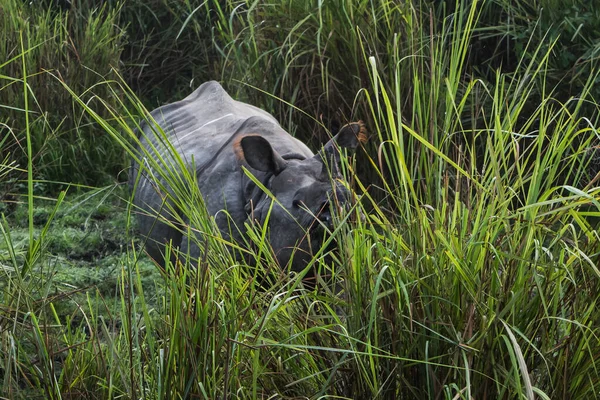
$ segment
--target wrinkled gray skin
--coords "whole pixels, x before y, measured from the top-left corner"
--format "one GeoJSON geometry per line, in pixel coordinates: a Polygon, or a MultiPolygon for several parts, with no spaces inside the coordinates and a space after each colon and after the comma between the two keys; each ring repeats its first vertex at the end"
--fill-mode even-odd
{"type": "MultiPolygon", "coordinates": [[[[169,140],[189,168],[193,165],[196,169],[197,183],[209,214],[215,216],[216,223],[226,239],[240,240],[244,230],[244,223],[252,219],[263,225],[272,201],[242,170],[243,165],[271,191],[281,205],[274,204],[269,220],[268,231],[270,243],[281,266],[286,267],[294,251],[291,269],[301,271],[311,258],[311,252],[319,249],[325,227],[331,228],[331,206],[339,207],[349,202],[350,194],[345,187],[331,178],[338,178],[339,149],[343,147],[352,149],[356,147],[362,134],[362,123],[348,124],[316,156],[305,145],[283,130],[273,116],[255,107],[232,99],[217,82],[206,82],[185,99],[156,109],[150,114],[165,132],[169,140]]],[[[178,229],[156,221],[155,216],[163,203],[164,193],[160,193],[157,174],[153,171],[141,173],[133,202],[138,212],[138,227],[142,236],[147,237],[146,248],[149,255],[162,265],[164,259],[164,244],[171,241],[185,249],[186,239],[178,229]]],[[[147,124],[142,124],[141,145],[149,149],[150,141],[164,159],[169,153],[147,124]]],[[[132,189],[140,166],[133,162],[130,183],[132,189]]],[[[192,256],[199,256],[198,248],[191,248],[192,256]]],[[[163,206],[162,216],[169,218],[163,206]]]]}

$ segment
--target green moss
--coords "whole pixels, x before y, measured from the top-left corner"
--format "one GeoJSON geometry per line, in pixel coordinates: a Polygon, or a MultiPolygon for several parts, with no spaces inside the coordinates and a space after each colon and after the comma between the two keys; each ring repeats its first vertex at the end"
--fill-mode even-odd
{"type": "MultiPolygon", "coordinates": [[[[131,238],[126,208],[123,199],[125,192],[119,188],[108,196],[100,195],[107,188],[99,191],[77,192],[68,195],[57,211],[43,240],[46,245],[42,259],[31,271],[27,278],[30,285],[38,287],[36,300],[44,304],[51,302],[56,309],[61,320],[73,313],[80,307],[88,307],[88,304],[95,309],[108,311],[108,315],[115,315],[119,304],[112,300],[119,293],[125,270],[127,265],[133,265],[128,259],[127,247],[131,242],[131,238]]],[[[29,233],[27,229],[27,204],[23,202],[17,205],[12,212],[6,215],[11,240],[19,266],[24,264],[29,241],[29,233]]],[[[154,293],[156,289],[156,282],[161,282],[160,273],[156,267],[144,254],[140,254],[141,258],[137,264],[142,285],[146,293],[154,293]]],[[[56,202],[50,199],[36,199],[34,213],[35,237],[39,237],[55,208],[56,202]]],[[[10,260],[7,241],[0,239],[0,262],[7,264],[10,260]]]]}

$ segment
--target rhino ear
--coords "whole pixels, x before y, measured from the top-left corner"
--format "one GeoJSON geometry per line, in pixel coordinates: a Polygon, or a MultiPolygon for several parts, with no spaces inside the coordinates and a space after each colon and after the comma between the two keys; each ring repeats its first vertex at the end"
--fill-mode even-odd
{"type": "Polygon", "coordinates": [[[335,137],[328,142],[326,146],[333,141],[340,147],[353,150],[357,148],[360,143],[366,143],[367,139],[367,133],[365,125],[363,121],[359,121],[350,123],[342,127],[335,137]]]}
{"type": "Polygon", "coordinates": [[[270,172],[277,175],[287,167],[286,161],[275,151],[267,140],[261,136],[257,135],[245,135],[240,141],[240,145],[243,159],[254,169],[265,172],[270,172]]]}
{"type": "Polygon", "coordinates": [[[354,150],[358,147],[359,143],[365,143],[367,140],[367,133],[365,125],[362,121],[350,123],[342,127],[338,133],[330,140],[326,143],[321,151],[316,155],[324,162],[329,162],[334,161],[335,163],[339,162],[340,150],[343,148],[350,150],[354,150]]]}

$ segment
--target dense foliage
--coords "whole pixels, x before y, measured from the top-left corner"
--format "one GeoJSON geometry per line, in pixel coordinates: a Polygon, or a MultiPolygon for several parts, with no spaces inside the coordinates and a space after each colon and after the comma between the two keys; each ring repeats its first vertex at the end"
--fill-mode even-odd
{"type": "Polygon", "coordinates": [[[83,13],[64,13],[54,9],[16,0],[0,2],[0,72],[2,81],[0,93],[0,137],[3,145],[0,149],[0,158],[8,157],[21,166],[26,165],[27,157],[25,131],[29,130],[36,169],[36,177],[51,181],[93,183],[107,180],[107,176],[114,176],[123,167],[123,153],[97,127],[90,124],[90,119],[75,108],[71,96],[61,88],[61,79],[81,92],[87,90],[86,99],[93,102],[95,95],[110,103],[115,103],[106,89],[96,84],[114,76],[113,67],[119,65],[123,43],[123,30],[117,27],[118,11],[105,8],[89,10],[83,13]],[[22,78],[26,77],[28,92],[25,96],[22,78]]]}
{"type": "Polygon", "coordinates": [[[196,2],[169,0],[103,2],[101,7],[89,0],[32,2],[0,0],[0,167],[2,206],[0,261],[0,396],[59,398],[300,398],[591,399],[600,397],[600,313],[600,239],[597,232],[600,213],[597,57],[600,34],[598,10],[584,1],[498,1],[284,0],[279,2],[219,0],[196,2]],[[339,248],[312,261],[322,278],[315,288],[303,287],[301,278],[277,267],[262,231],[250,231],[249,263],[235,259],[201,210],[192,177],[181,180],[162,159],[136,150],[136,125],[154,106],[183,97],[208,78],[220,80],[234,96],[271,111],[289,131],[316,147],[343,123],[362,118],[370,129],[371,141],[345,168],[361,201],[333,233],[339,248]],[[206,233],[199,268],[167,264],[158,280],[150,273],[140,245],[124,239],[136,211],[128,204],[126,190],[96,190],[65,200],[65,185],[118,183],[131,157],[144,157],[172,183],[176,203],[194,228],[206,233]],[[116,279],[80,279],[82,267],[103,278],[108,268],[116,279]],[[37,196],[56,197],[54,208],[37,196]],[[74,249],[74,240],[89,249],[74,249]]]}

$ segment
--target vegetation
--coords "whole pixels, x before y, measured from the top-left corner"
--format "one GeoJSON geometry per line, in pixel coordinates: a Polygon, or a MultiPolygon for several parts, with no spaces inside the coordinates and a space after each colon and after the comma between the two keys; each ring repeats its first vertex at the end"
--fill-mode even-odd
{"type": "Polygon", "coordinates": [[[10,155],[10,159],[21,165],[27,164],[26,129],[30,136],[36,171],[36,178],[45,179],[47,183],[56,182],[96,184],[100,180],[106,181],[108,176],[115,176],[122,167],[124,160],[122,152],[115,149],[115,145],[97,127],[91,126],[89,118],[76,109],[69,94],[62,89],[59,80],[52,77],[48,72],[55,74],[62,80],[82,92],[86,89],[85,100],[93,103],[97,97],[114,104],[107,91],[97,84],[111,78],[114,74],[111,68],[118,65],[122,49],[123,31],[117,27],[117,10],[97,9],[87,11],[79,18],[79,14],[67,14],[39,6],[33,1],[29,6],[18,0],[3,0],[0,5],[0,71],[2,82],[0,93],[0,134],[3,140],[0,150],[0,159],[10,155]],[[24,75],[29,93],[24,97],[24,75]]]}
{"type": "Polygon", "coordinates": [[[595,399],[600,391],[599,237],[600,205],[596,40],[594,11],[580,1],[530,3],[522,1],[393,2],[382,0],[283,1],[276,5],[261,1],[149,2],[107,3],[99,10],[87,2],[34,4],[0,0],[0,111],[0,176],[4,180],[0,248],[0,396],[11,398],[264,398],[595,399]],[[342,215],[333,234],[339,248],[328,254],[327,247],[312,261],[321,278],[314,289],[303,285],[301,276],[276,267],[262,231],[250,230],[250,244],[225,243],[198,204],[200,197],[191,176],[179,177],[166,161],[138,151],[135,127],[154,105],[177,99],[210,77],[221,80],[235,96],[272,111],[287,129],[316,147],[340,124],[359,117],[368,123],[371,143],[344,167],[360,200],[348,215],[342,215]],[[184,262],[159,268],[148,261],[131,233],[135,214],[118,174],[132,157],[145,157],[174,187],[174,199],[201,235],[203,254],[196,269],[184,262]],[[249,252],[248,263],[234,258],[234,252],[249,252]]]}

